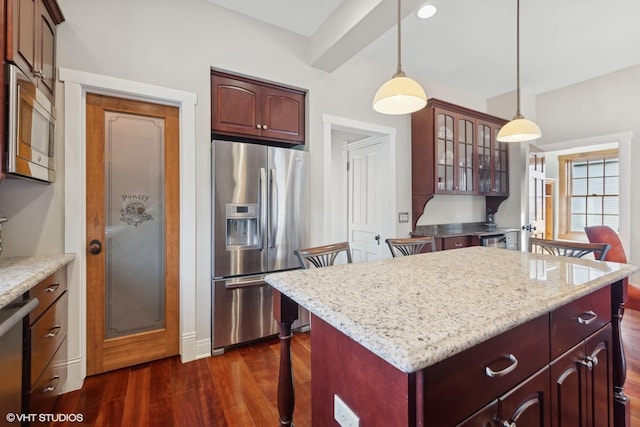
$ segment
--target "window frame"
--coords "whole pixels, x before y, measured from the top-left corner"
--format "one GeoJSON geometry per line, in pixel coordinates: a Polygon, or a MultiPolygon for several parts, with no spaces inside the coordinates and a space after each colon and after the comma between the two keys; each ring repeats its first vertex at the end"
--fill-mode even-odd
{"type": "MultiPolygon", "coordinates": [[[[558,227],[558,238],[570,240],[584,240],[585,236],[584,231],[579,232],[570,230],[571,202],[569,192],[570,180],[572,179],[571,172],[572,162],[582,161],[617,159],[620,164],[619,155],[619,148],[605,150],[570,154],[558,156],[559,178],[559,198],[558,227]]],[[[618,200],[621,198],[618,190],[618,200]]]]}

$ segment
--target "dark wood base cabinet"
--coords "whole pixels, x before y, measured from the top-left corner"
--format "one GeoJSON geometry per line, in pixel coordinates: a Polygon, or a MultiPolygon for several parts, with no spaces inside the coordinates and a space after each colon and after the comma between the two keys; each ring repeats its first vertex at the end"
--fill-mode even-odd
{"type": "MultiPolygon", "coordinates": [[[[617,350],[616,333],[620,326],[617,316],[623,306],[624,282],[618,282],[551,311],[438,363],[413,373],[402,372],[316,316],[312,316],[312,418],[314,426],[337,426],[334,416],[334,399],[337,395],[359,418],[362,426],[381,426],[548,427],[590,427],[623,426],[626,421],[613,416],[615,412],[624,411],[626,404],[613,394],[616,390],[624,398],[624,355],[617,350]]],[[[275,292],[278,298],[287,298],[275,292]]]]}

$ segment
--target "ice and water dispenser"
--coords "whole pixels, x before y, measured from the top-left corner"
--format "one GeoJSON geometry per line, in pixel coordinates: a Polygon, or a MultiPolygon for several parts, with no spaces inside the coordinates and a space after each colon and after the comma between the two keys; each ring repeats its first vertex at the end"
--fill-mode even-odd
{"type": "Polygon", "coordinates": [[[226,204],[226,246],[227,250],[235,250],[260,249],[259,216],[258,204],[252,203],[247,204],[226,204]]]}

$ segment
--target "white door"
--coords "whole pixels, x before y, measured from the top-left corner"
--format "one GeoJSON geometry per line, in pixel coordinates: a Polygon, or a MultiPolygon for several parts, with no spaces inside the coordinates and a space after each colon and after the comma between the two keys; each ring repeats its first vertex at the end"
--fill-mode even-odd
{"type": "Polygon", "coordinates": [[[348,234],[354,262],[370,261],[382,258],[386,247],[384,243],[383,229],[385,213],[384,204],[389,196],[388,182],[384,177],[384,144],[379,139],[371,141],[355,143],[348,148],[348,234]]]}
{"type": "Polygon", "coordinates": [[[522,226],[529,233],[524,233],[527,240],[522,243],[528,247],[528,238],[532,237],[541,238],[545,238],[545,217],[546,213],[545,208],[545,160],[544,153],[540,152],[529,152],[529,164],[528,173],[529,185],[528,190],[529,194],[528,201],[528,222],[522,226]]]}

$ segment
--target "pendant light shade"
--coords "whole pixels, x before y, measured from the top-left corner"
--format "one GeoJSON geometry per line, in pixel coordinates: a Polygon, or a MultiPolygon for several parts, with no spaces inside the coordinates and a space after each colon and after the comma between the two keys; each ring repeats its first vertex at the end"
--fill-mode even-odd
{"type": "Polygon", "coordinates": [[[421,86],[414,80],[403,75],[404,76],[395,76],[380,87],[375,95],[373,105],[374,110],[384,114],[390,114],[394,115],[411,113],[421,109],[426,105],[427,99],[425,92],[421,86]]]}
{"type": "Polygon", "coordinates": [[[521,102],[520,95],[520,83],[519,32],[520,34],[519,25],[520,17],[519,8],[520,0],[517,0],[517,56],[516,60],[517,64],[517,109],[516,114],[513,120],[509,122],[501,128],[497,136],[497,140],[503,142],[522,142],[535,140],[541,137],[541,131],[538,125],[532,121],[524,118],[520,112],[520,106],[521,102]]]}
{"type": "Polygon", "coordinates": [[[541,137],[541,131],[538,125],[532,121],[524,118],[521,115],[520,118],[515,118],[503,126],[500,130],[497,136],[498,141],[507,142],[521,142],[534,140],[541,137]]]}
{"type": "Polygon", "coordinates": [[[401,67],[401,17],[400,0],[398,0],[397,26],[398,58],[397,71],[392,78],[381,86],[376,93],[374,98],[373,105],[374,110],[381,113],[395,115],[412,113],[425,107],[427,102],[427,97],[425,92],[419,83],[405,75],[401,67]]]}

